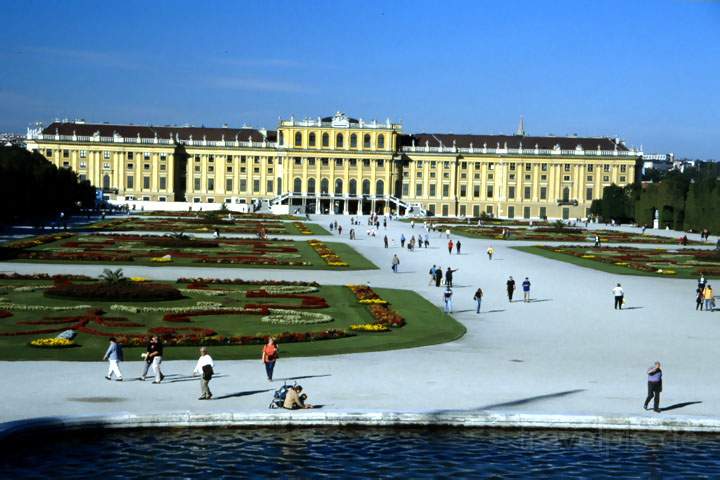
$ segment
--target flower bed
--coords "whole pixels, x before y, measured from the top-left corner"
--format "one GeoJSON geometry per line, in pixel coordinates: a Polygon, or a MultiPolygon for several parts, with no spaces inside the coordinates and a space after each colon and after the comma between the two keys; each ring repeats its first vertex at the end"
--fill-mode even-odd
{"type": "Polygon", "coordinates": [[[140,283],[128,281],[121,281],[114,283],[108,283],[102,282],[85,284],[71,283],[56,283],[53,287],[46,290],[45,295],[49,297],[77,298],[82,299],[105,300],[163,301],[176,300],[184,298],[181,292],[172,285],[157,283],[140,283]]]}
{"type": "Polygon", "coordinates": [[[363,285],[348,285],[347,287],[354,293],[359,303],[368,305],[370,312],[375,319],[377,324],[398,328],[404,326],[406,322],[403,317],[393,310],[389,309],[389,303],[383,299],[373,290],[369,286],[363,285]]]}
{"type": "Polygon", "coordinates": [[[64,338],[42,338],[30,341],[30,346],[38,348],[66,348],[73,347],[77,346],[74,341],[64,338]]]}
{"type": "Polygon", "coordinates": [[[349,265],[342,260],[339,256],[324,243],[320,241],[316,240],[311,240],[307,242],[315,251],[325,262],[327,264],[331,266],[346,267],[349,265]]]}
{"type": "Polygon", "coordinates": [[[307,325],[331,322],[334,319],[329,315],[320,313],[281,309],[276,309],[273,308],[269,309],[270,314],[260,318],[262,322],[274,324],[293,325],[307,325]]]}
{"type": "Polygon", "coordinates": [[[349,327],[352,331],[375,332],[387,332],[391,330],[386,325],[382,324],[374,323],[376,324],[354,324],[349,327]]]}

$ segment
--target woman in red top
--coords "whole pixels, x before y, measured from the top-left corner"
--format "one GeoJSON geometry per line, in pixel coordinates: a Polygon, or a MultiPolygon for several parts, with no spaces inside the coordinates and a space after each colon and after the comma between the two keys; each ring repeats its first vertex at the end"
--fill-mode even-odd
{"type": "Polygon", "coordinates": [[[268,381],[272,381],[274,367],[278,356],[278,348],[273,338],[268,336],[267,344],[264,345],[262,352],[261,359],[265,366],[268,381]]]}

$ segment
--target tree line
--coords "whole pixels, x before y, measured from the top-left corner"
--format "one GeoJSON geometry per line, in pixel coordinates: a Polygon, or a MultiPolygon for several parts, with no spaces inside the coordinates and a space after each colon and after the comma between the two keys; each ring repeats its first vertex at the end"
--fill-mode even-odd
{"type": "Polygon", "coordinates": [[[93,208],[95,201],[95,188],[87,181],[79,181],[77,174],[70,169],[58,168],[38,152],[30,152],[20,147],[0,147],[0,220],[0,225],[9,225],[22,221],[30,221],[37,225],[46,223],[57,219],[61,212],[68,216],[82,208],[93,208]]]}
{"type": "Polygon", "coordinates": [[[602,199],[593,201],[591,208],[591,214],[604,221],[614,220],[619,223],[633,223],[652,226],[657,211],[661,229],[667,227],[677,230],[685,230],[700,231],[706,228],[714,232],[720,232],[720,163],[706,162],[681,172],[677,171],[670,171],[657,182],[642,184],[635,183],[624,187],[612,185],[604,189],[602,199]]]}

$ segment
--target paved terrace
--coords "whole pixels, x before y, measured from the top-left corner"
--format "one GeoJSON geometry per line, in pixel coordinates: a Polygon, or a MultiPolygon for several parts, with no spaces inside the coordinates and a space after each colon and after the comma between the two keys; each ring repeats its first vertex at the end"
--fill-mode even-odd
{"type": "MultiPolygon", "coordinates": [[[[0,413],[0,421],[7,422],[34,417],[96,416],[140,424],[223,422],[363,422],[405,421],[508,425],[600,426],[628,428],[702,428],[720,431],[720,392],[717,386],[716,351],[720,336],[720,312],[695,312],[694,303],[695,280],[618,276],[512,250],[510,246],[529,243],[462,239],[462,255],[448,254],[444,234],[431,234],[431,248],[410,252],[399,247],[399,234],[425,233],[421,225],[393,222],[376,239],[365,236],[366,225],[357,226],[357,241],[348,240],[349,218],[336,217],[343,226],[343,237],[331,240],[348,242],[380,266],[381,270],[346,272],[222,268],[124,267],[126,275],[160,279],[193,276],[257,279],[315,280],[327,284],[368,283],[372,286],[412,289],[440,307],[442,289],[428,285],[428,270],[432,264],[455,268],[455,317],[467,327],[467,334],[457,341],[436,346],[384,352],[307,358],[281,358],[276,368],[276,382],[268,383],[260,361],[219,361],[211,387],[216,399],[198,402],[199,383],[187,378],[195,362],[173,360],[170,348],[162,366],[168,378],[160,385],[133,380],[141,372],[141,361],[125,361],[121,366],[126,382],[105,381],[105,362],[0,362],[6,387],[0,413]],[[274,390],[284,379],[297,380],[321,409],[293,412],[266,409],[274,390]],[[659,414],[641,409],[646,392],[645,369],[656,359],[663,363],[665,376],[662,406],[670,409],[659,414]],[[519,284],[526,275],[532,282],[532,303],[508,302],[504,283],[511,274],[519,284]],[[614,312],[610,289],[619,281],[625,289],[628,309],[614,312]],[[476,315],[472,298],[478,285],[486,292],[481,315],[476,315]],[[390,258],[397,252],[401,261],[399,274],[390,272],[390,258]],[[390,249],[383,248],[383,234],[396,240],[390,249]],[[497,252],[489,262],[484,250],[491,244],[497,252]]],[[[53,265],[0,263],[2,271],[100,274],[102,265],[53,265]]],[[[325,227],[332,219],[320,217],[325,227]]]]}

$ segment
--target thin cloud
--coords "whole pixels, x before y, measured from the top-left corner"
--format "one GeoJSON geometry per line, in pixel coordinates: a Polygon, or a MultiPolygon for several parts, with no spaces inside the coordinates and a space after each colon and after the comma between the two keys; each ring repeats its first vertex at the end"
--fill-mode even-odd
{"type": "Polygon", "coordinates": [[[46,47],[28,47],[24,50],[31,55],[43,55],[50,58],[59,58],[74,62],[104,67],[134,69],[139,67],[138,62],[127,58],[119,54],[105,51],[82,50],[46,47]]]}
{"type": "Polygon", "coordinates": [[[255,78],[239,77],[216,77],[208,79],[208,85],[215,88],[233,90],[257,91],[289,93],[298,93],[307,92],[310,90],[301,85],[289,82],[255,78]]]}

